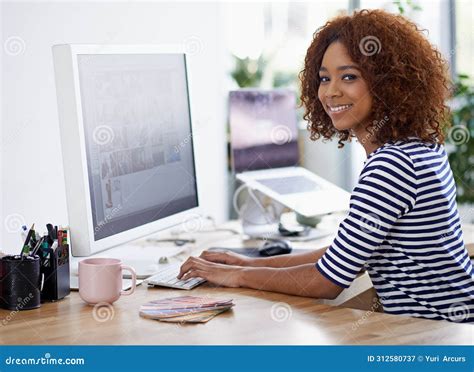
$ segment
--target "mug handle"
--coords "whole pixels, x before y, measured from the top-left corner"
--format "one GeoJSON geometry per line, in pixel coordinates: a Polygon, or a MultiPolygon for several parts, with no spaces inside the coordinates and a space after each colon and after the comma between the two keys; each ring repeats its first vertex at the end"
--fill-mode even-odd
{"type": "Polygon", "coordinates": [[[133,294],[136,288],[136,274],[135,270],[131,267],[127,265],[121,265],[121,269],[123,270],[127,270],[131,273],[132,279],[132,285],[130,289],[129,290],[121,291],[121,295],[129,295],[133,294]]]}

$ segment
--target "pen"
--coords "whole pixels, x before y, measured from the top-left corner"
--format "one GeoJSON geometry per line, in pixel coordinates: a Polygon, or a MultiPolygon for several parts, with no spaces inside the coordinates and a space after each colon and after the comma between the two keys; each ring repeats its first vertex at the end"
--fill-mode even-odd
{"type": "Polygon", "coordinates": [[[30,229],[28,233],[24,242],[24,245],[28,245],[31,238],[35,231],[34,230],[34,224],[33,224],[30,229]]]}
{"type": "Polygon", "coordinates": [[[68,243],[68,233],[67,229],[63,229],[62,232],[63,232],[62,237],[61,245],[67,245],[68,243]]]}
{"type": "Polygon", "coordinates": [[[30,229],[24,242],[21,253],[22,258],[28,255],[30,250],[29,243],[32,236],[35,232],[34,231],[34,224],[33,224],[30,229]]]}
{"type": "Polygon", "coordinates": [[[25,241],[27,236],[28,230],[26,225],[23,225],[22,228],[21,233],[21,237],[22,241],[25,241]]]}
{"type": "Polygon", "coordinates": [[[38,241],[33,249],[33,251],[29,254],[33,256],[38,252],[38,251],[42,244],[44,239],[44,237],[41,237],[38,241]]]}
{"type": "Polygon", "coordinates": [[[31,249],[33,249],[37,243],[39,235],[37,232],[33,231],[33,233],[28,244],[31,249]]]}
{"type": "Polygon", "coordinates": [[[57,236],[58,243],[59,245],[63,245],[63,232],[61,226],[58,231],[57,236]]]}
{"type": "Polygon", "coordinates": [[[45,226],[47,227],[48,235],[48,241],[49,245],[52,245],[54,241],[54,229],[52,224],[49,223],[45,226]]]}
{"type": "Polygon", "coordinates": [[[43,266],[45,267],[49,267],[49,252],[48,236],[46,235],[45,234],[42,245],[43,266]]]}
{"type": "Polygon", "coordinates": [[[30,254],[30,246],[28,245],[24,245],[26,246],[23,246],[21,254],[21,259],[22,259],[30,254]]]}

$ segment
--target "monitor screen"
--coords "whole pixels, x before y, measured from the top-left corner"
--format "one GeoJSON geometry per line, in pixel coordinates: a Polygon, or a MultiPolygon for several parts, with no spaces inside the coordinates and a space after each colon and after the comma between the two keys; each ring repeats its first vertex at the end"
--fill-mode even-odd
{"type": "Polygon", "coordinates": [[[186,68],[185,54],[78,54],[78,66],[90,193],[91,207],[94,229],[94,237],[96,241],[116,234],[198,206],[198,202],[186,68]]]}
{"type": "Polygon", "coordinates": [[[233,167],[236,174],[245,171],[284,167],[298,165],[299,157],[297,138],[296,94],[289,90],[273,90],[269,91],[249,90],[230,91],[229,100],[229,117],[233,167]]]}

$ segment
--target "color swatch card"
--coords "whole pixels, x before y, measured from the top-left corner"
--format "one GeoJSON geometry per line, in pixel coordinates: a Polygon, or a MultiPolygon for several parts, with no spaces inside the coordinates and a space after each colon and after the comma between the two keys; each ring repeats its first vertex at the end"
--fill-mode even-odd
{"type": "Polygon", "coordinates": [[[206,297],[186,296],[178,296],[180,297],[168,298],[149,302],[141,306],[139,313],[142,317],[168,322],[176,322],[203,323],[208,321],[218,314],[228,310],[234,306],[232,299],[218,299],[206,297]]]}

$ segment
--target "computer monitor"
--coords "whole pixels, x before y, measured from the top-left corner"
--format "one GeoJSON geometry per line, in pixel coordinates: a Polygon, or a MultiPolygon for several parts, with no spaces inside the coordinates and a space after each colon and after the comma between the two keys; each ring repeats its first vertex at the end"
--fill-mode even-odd
{"type": "Polygon", "coordinates": [[[246,171],[295,166],[299,163],[298,134],[295,92],[288,89],[261,90],[257,89],[241,89],[229,92],[229,121],[231,138],[232,160],[232,166],[235,173],[240,173],[246,171]]]}
{"type": "Polygon", "coordinates": [[[180,223],[199,213],[199,204],[186,59],[185,50],[177,46],[55,45],[53,51],[61,138],[72,252],[73,256],[87,256],[128,242],[180,223]]]}

